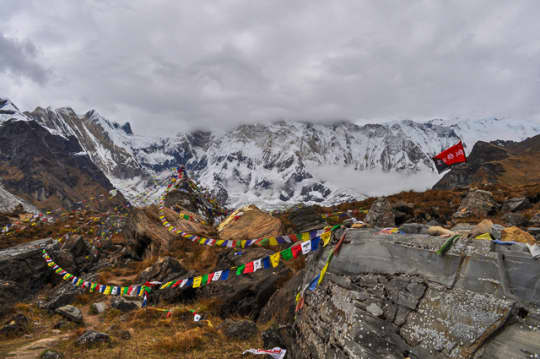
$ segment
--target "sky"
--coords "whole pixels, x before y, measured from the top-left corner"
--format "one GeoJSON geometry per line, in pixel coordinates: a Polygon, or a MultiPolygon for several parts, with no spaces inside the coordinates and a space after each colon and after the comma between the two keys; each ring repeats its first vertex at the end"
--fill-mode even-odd
{"type": "Polygon", "coordinates": [[[240,124],[284,119],[319,121],[346,119],[362,123],[406,119],[505,117],[535,121],[540,120],[540,20],[540,2],[485,0],[442,1],[282,0],[263,1],[245,0],[214,1],[64,0],[3,0],[0,15],[0,97],[9,97],[20,109],[31,110],[38,106],[71,107],[80,114],[93,108],[109,119],[121,123],[129,121],[137,134],[165,135],[195,128],[226,129],[240,124]]]}

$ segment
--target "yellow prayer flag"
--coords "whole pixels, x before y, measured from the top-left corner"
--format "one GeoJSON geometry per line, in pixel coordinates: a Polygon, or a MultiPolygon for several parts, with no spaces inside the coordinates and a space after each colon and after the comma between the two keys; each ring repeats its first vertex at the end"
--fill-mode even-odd
{"type": "Polygon", "coordinates": [[[301,241],[306,241],[310,240],[310,236],[309,232],[303,232],[305,233],[301,233],[301,241]]]}
{"type": "Polygon", "coordinates": [[[332,232],[326,232],[322,234],[320,236],[323,241],[323,246],[326,246],[329,242],[330,241],[332,232]]]}
{"type": "Polygon", "coordinates": [[[329,263],[328,261],[323,268],[320,274],[320,278],[319,278],[317,286],[318,284],[319,286],[322,281],[324,277],[328,267],[329,263]]]}
{"type": "Polygon", "coordinates": [[[280,252],[278,252],[271,255],[270,254],[270,259],[272,266],[273,267],[277,267],[279,263],[280,259],[280,252]]]}
{"type": "Polygon", "coordinates": [[[272,246],[278,246],[278,243],[276,237],[270,237],[269,240],[269,245],[272,246]]]}
{"type": "Polygon", "coordinates": [[[202,280],[202,276],[198,276],[193,279],[193,288],[195,288],[200,287],[202,280]]]}
{"type": "Polygon", "coordinates": [[[225,241],[223,240],[217,240],[216,242],[216,246],[222,246],[225,241]]]}
{"type": "Polygon", "coordinates": [[[111,293],[111,291],[112,287],[108,285],[107,285],[103,293],[105,295],[110,295],[111,293]]]}

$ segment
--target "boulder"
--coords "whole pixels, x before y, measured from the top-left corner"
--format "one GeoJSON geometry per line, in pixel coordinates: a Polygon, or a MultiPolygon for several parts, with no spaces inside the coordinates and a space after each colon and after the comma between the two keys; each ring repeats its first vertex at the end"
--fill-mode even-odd
{"type": "Polygon", "coordinates": [[[514,213],[510,212],[503,215],[502,220],[507,224],[511,226],[523,226],[527,224],[527,220],[525,216],[519,213],[514,213]]]}
{"type": "Polygon", "coordinates": [[[532,245],[534,245],[536,242],[535,238],[529,233],[524,231],[519,228],[514,226],[515,227],[511,227],[505,228],[502,232],[502,236],[501,240],[505,241],[509,241],[525,243],[532,245]]]}
{"type": "Polygon", "coordinates": [[[392,207],[390,203],[387,199],[383,197],[379,197],[372,205],[369,210],[368,214],[366,216],[365,221],[372,226],[379,227],[391,227],[395,226],[395,218],[393,212],[392,207]]]}
{"type": "Polygon", "coordinates": [[[113,298],[111,302],[111,307],[119,310],[123,312],[127,312],[141,308],[141,304],[139,301],[135,301],[127,300],[121,297],[116,297],[118,298],[113,298]]]}
{"type": "Polygon", "coordinates": [[[42,257],[41,248],[49,246],[54,247],[52,239],[43,239],[26,243],[0,251],[0,315],[9,313],[11,307],[16,303],[31,297],[35,294],[54,278],[56,278],[54,273],[48,267],[42,257]]]}
{"type": "Polygon", "coordinates": [[[90,307],[90,313],[93,314],[100,314],[106,311],[107,307],[107,303],[105,302],[99,302],[95,303],[92,303],[90,307]]]}
{"type": "Polygon", "coordinates": [[[314,207],[310,206],[311,207],[300,207],[294,208],[289,212],[288,216],[288,220],[293,224],[295,228],[295,232],[305,232],[310,230],[323,228],[326,224],[326,221],[322,218],[320,213],[316,211],[314,207]]]}
{"type": "Polygon", "coordinates": [[[183,275],[187,273],[186,269],[181,265],[179,261],[172,257],[166,256],[158,259],[152,266],[148,267],[140,273],[136,280],[137,282],[156,281],[165,282],[179,276],[183,275]]]}
{"type": "Polygon", "coordinates": [[[534,215],[533,215],[529,221],[531,225],[538,226],[540,226],[540,212],[539,212],[534,215]]]}
{"type": "Polygon", "coordinates": [[[227,319],[219,326],[225,336],[228,338],[236,340],[246,340],[258,334],[258,330],[255,322],[248,320],[237,320],[227,319]]]}
{"type": "Polygon", "coordinates": [[[83,319],[83,317],[81,311],[76,307],[72,305],[66,305],[56,309],[55,312],[67,318],[68,319],[77,323],[82,323],[83,319]]]}
{"type": "Polygon", "coordinates": [[[227,240],[244,240],[256,238],[276,236],[280,235],[282,226],[281,220],[267,213],[262,211],[252,204],[241,208],[235,211],[224,220],[217,228],[220,239],[227,240]]]}
{"type": "Polygon", "coordinates": [[[502,210],[505,211],[514,212],[523,210],[529,208],[531,204],[529,200],[525,197],[519,197],[517,198],[513,198],[509,199],[503,203],[503,205],[502,210]]]}
{"type": "Polygon", "coordinates": [[[82,346],[89,347],[105,343],[110,344],[111,342],[110,336],[108,334],[100,332],[93,330],[87,330],[76,340],[75,344],[78,346],[82,346]]]}
{"type": "Polygon", "coordinates": [[[39,359],[62,359],[64,358],[63,354],[54,350],[48,349],[41,353],[39,359]]]}
{"type": "Polygon", "coordinates": [[[399,226],[400,225],[410,220],[414,217],[414,206],[413,204],[400,201],[401,202],[394,203],[392,204],[392,208],[395,220],[395,224],[399,226]]]}
{"type": "Polygon", "coordinates": [[[459,218],[476,217],[481,218],[486,217],[495,213],[499,206],[499,205],[494,199],[492,193],[484,190],[475,189],[470,191],[461,203],[457,211],[453,216],[455,218],[459,218]]]}
{"type": "Polygon", "coordinates": [[[0,336],[9,337],[17,337],[22,335],[28,332],[29,328],[29,320],[22,314],[17,314],[12,317],[7,321],[6,321],[4,325],[0,330],[0,336]]]}
{"type": "Polygon", "coordinates": [[[59,307],[64,306],[70,304],[75,300],[76,296],[82,293],[82,289],[73,285],[69,282],[62,282],[59,287],[57,287],[47,301],[43,302],[40,302],[39,307],[46,310],[53,311],[59,307]]]}

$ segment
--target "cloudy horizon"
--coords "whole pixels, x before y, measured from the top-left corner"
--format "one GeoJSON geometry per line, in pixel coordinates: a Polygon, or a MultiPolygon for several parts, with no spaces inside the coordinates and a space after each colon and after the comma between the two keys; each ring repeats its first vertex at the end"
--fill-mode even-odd
{"type": "Polygon", "coordinates": [[[0,20],[0,97],[8,97],[22,109],[31,111],[35,106],[71,107],[81,114],[93,108],[114,122],[131,122],[135,132],[161,135],[196,128],[228,128],[237,124],[288,119],[319,121],[331,119],[346,119],[361,123],[403,119],[426,120],[433,118],[477,118],[496,117],[540,121],[540,67],[536,64],[540,55],[540,23],[535,18],[540,9],[540,3],[533,1],[514,3],[499,1],[405,2],[381,1],[329,1],[318,3],[307,1],[285,2],[221,1],[210,3],[190,1],[118,1],[100,0],[75,2],[56,0],[47,2],[4,0],[0,20]]]}

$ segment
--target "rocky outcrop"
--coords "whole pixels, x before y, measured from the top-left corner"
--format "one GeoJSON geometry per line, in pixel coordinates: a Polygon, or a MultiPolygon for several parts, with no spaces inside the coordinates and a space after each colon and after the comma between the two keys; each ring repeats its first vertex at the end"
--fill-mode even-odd
{"type": "Polygon", "coordinates": [[[395,226],[395,219],[392,207],[390,203],[386,198],[380,197],[374,202],[370,208],[368,213],[366,216],[365,221],[372,226],[379,227],[391,227],[395,226]]]}
{"type": "Polygon", "coordinates": [[[108,334],[100,332],[93,330],[86,330],[75,342],[76,345],[79,346],[91,347],[102,344],[110,344],[111,342],[110,336],[108,334]]]}
{"type": "MultiPolygon", "coordinates": [[[[523,350],[533,353],[540,352],[540,333],[526,327],[505,324],[527,320],[537,326],[540,321],[533,313],[540,304],[540,298],[536,283],[540,282],[540,263],[532,259],[524,245],[496,246],[485,240],[460,240],[442,257],[434,253],[447,239],[418,234],[379,235],[375,229],[348,229],[340,253],[334,258],[322,283],[315,291],[306,291],[304,306],[290,325],[276,328],[265,336],[286,346],[290,358],[402,358],[406,356],[413,358],[498,358],[521,357],[523,350]],[[526,340],[504,342],[502,338],[510,338],[522,333],[526,340]],[[503,345],[504,351],[497,352],[503,345]]],[[[320,272],[331,246],[309,259],[303,282],[297,290],[303,287],[320,272]]]]}
{"type": "Polygon", "coordinates": [[[0,251],[0,316],[9,312],[12,305],[18,302],[31,297],[52,280],[52,275],[41,255],[41,250],[42,246],[52,245],[53,241],[50,239],[44,239],[35,241],[0,251]]]}
{"type": "Polygon", "coordinates": [[[280,220],[260,210],[254,205],[243,207],[235,211],[224,220],[218,227],[218,231],[220,239],[229,240],[244,240],[263,237],[263,238],[280,235],[281,233],[282,224],[280,220]]]}
{"type": "Polygon", "coordinates": [[[499,204],[494,200],[492,193],[484,190],[475,189],[468,192],[467,196],[465,197],[457,211],[454,215],[454,218],[464,218],[471,217],[484,218],[495,213],[495,211],[499,208],[499,204]]]}

